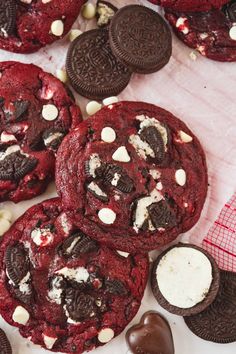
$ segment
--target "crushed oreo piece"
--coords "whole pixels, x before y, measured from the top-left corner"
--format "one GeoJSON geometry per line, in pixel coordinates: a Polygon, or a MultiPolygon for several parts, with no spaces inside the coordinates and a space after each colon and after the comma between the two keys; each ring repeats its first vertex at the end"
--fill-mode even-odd
{"type": "Polygon", "coordinates": [[[102,178],[104,183],[106,184],[110,184],[112,186],[116,189],[124,193],[129,193],[133,191],[134,187],[134,183],[133,181],[127,174],[123,169],[123,168],[117,165],[109,164],[103,164],[103,165],[95,170],[95,173],[98,178],[102,178]]]}
{"type": "Polygon", "coordinates": [[[140,136],[141,139],[149,144],[154,153],[156,163],[160,163],[164,160],[165,150],[163,139],[160,132],[159,132],[157,128],[153,126],[148,126],[150,127],[146,127],[141,131],[140,136]]]}
{"type": "Polygon", "coordinates": [[[65,239],[60,248],[60,251],[64,257],[69,257],[76,258],[80,256],[82,254],[95,251],[98,248],[97,243],[87,236],[80,231],[65,239]]]}
{"type": "Polygon", "coordinates": [[[45,146],[48,147],[49,147],[55,151],[57,150],[61,143],[65,135],[65,132],[62,131],[54,128],[53,128],[46,130],[43,134],[43,138],[45,146]]]}
{"type": "Polygon", "coordinates": [[[100,0],[98,0],[97,3],[96,11],[97,23],[98,27],[103,27],[109,25],[110,22],[112,18],[118,10],[116,7],[109,2],[100,0]]]}
{"type": "Polygon", "coordinates": [[[227,3],[227,4],[223,6],[223,11],[228,19],[234,23],[236,22],[236,1],[234,0],[232,0],[227,3]]]}
{"type": "Polygon", "coordinates": [[[5,333],[1,328],[0,330],[0,350],[1,354],[12,354],[12,349],[9,341],[5,333]]]}
{"type": "Polygon", "coordinates": [[[147,209],[152,223],[156,229],[161,228],[170,228],[175,226],[176,224],[176,219],[174,214],[170,208],[166,201],[162,200],[158,202],[151,204],[147,209]]]}
{"type": "Polygon", "coordinates": [[[23,101],[15,101],[14,103],[15,111],[14,113],[15,117],[15,121],[20,121],[25,113],[26,113],[28,109],[30,104],[29,101],[21,100],[23,101]]]}
{"type": "Polygon", "coordinates": [[[8,36],[13,34],[15,29],[16,19],[16,1],[14,0],[5,0],[0,2],[0,36],[3,37],[8,37],[8,36]]]}
{"type": "Polygon", "coordinates": [[[33,289],[31,285],[29,284],[30,291],[28,292],[30,293],[25,293],[21,292],[19,288],[15,288],[13,291],[14,293],[14,297],[16,298],[23,303],[27,305],[33,304],[35,300],[34,295],[33,289]]]}
{"type": "Polygon", "coordinates": [[[112,294],[119,295],[127,295],[128,292],[125,286],[121,281],[114,279],[106,279],[105,282],[105,286],[107,291],[112,294]]]}
{"type": "Polygon", "coordinates": [[[66,290],[65,301],[66,305],[66,309],[68,312],[71,319],[75,321],[80,321],[87,318],[92,317],[95,313],[95,301],[93,297],[87,294],[82,293],[78,290],[76,290],[72,288],[66,290]]]}
{"type": "Polygon", "coordinates": [[[98,184],[92,181],[87,186],[87,190],[94,196],[99,200],[103,202],[107,202],[109,199],[107,195],[98,185],[98,184]]]}
{"type": "Polygon", "coordinates": [[[10,279],[14,284],[14,285],[18,285],[22,279],[26,276],[29,270],[29,259],[25,249],[23,245],[21,244],[16,244],[18,245],[11,246],[11,245],[7,247],[6,251],[5,260],[7,273],[10,279]]]}
{"type": "Polygon", "coordinates": [[[0,162],[0,179],[3,180],[8,180],[17,181],[19,180],[34,169],[38,163],[38,159],[29,157],[23,155],[18,151],[16,152],[11,154],[7,156],[2,160],[0,162]]]}

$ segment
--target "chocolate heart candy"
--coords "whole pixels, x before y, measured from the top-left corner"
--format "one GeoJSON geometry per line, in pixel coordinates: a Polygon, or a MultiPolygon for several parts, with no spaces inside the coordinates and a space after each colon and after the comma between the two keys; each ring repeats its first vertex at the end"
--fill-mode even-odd
{"type": "Polygon", "coordinates": [[[132,327],[127,331],[126,336],[126,340],[129,347],[132,353],[137,354],[174,354],[174,346],[172,334],[170,327],[168,323],[159,313],[152,311],[147,312],[143,315],[139,324],[132,327]]]}

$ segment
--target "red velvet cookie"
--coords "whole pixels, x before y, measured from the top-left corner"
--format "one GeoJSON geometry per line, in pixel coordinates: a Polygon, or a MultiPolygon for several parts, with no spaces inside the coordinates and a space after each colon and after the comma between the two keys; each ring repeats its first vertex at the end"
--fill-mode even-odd
{"type": "Polygon", "coordinates": [[[233,0],[218,10],[214,10],[206,12],[192,13],[187,13],[166,11],[166,18],[172,26],[175,33],[186,45],[199,51],[202,55],[214,60],[225,62],[232,62],[236,61],[236,1],[233,0]]]}
{"type": "Polygon", "coordinates": [[[122,331],[135,315],[139,308],[146,284],[148,273],[148,260],[146,256],[139,254],[127,256],[100,245],[75,226],[71,217],[61,210],[60,199],[52,199],[32,207],[21,217],[17,220],[3,238],[0,248],[0,262],[2,271],[0,278],[0,313],[7,322],[19,328],[21,335],[42,346],[55,352],[78,353],[91,350],[108,342],[122,331]]]}
{"type": "Polygon", "coordinates": [[[219,8],[223,5],[229,1],[227,0],[148,0],[151,2],[155,4],[157,4],[169,9],[172,9],[176,11],[187,11],[185,12],[194,11],[205,11],[210,10],[214,8],[219,8]]]}
{"type": "Polygon", "coordinates": [[[80,211],[75,217],[77,225],[92,237],[116,249],[129,252],[140,251],[147,251],[161,247],[174,239],[182,232],[189,230],[198,220],[205,200],[207,189],[207,171],[204,153],[198,140],[185,124],[170,113],[156,106],[140,102],[121,102],[116,104],[105,107],[83,123],[66,137],[58,152],[56,175],[56,182],[58,191],[62,198],[64,209],[72,211],[80,211]]]}
{"type": "Polygon", "coordinates": [[[68,32],[75,21],[85,0],[3,0],[0,5],[0,48],[10,51],[20,53],[29,53],[37,51],[38,49],[63,37],[68,32]]]}
{"type": "Polygon", "coordinates": [[[81,116],[79,108],[75,105],[74,101],[64,85],[60,81],[50,74],[35,66],[13,62],[4,62],[0,64],[0,120],[0,201],[9,200],[16,202],[23,200],[29,199],[43,192],[50,181],[54,178],[55,156],[58,147],[65,135],[81,121],[81,116]]]}

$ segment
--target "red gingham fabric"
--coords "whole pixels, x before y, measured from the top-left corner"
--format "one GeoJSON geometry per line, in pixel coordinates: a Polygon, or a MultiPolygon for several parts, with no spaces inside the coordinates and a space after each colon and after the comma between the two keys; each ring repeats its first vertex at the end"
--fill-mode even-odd
{"type": "Polygon", "coordinates": [[[236,192],[229,201],[224,207],[221,212],[218,218],[210,229],[206,237],[203,241],[203,248],[207,250],[216,260],[220,268],[226,270],[236,272],[236,192]]]}

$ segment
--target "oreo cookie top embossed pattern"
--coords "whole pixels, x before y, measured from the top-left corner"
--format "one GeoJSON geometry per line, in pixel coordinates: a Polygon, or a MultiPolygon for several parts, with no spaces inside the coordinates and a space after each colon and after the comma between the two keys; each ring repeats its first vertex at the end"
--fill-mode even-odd
{"type": "Polygon", "coordinates": [[[131,76],[130,70],[119,61],[112,53],[109,42],[108,33],[106,29],[96,29],[85,32],[73,41],[68,51],[66,63],[66,69],[72,85],[77,92],[83,96],[93,99],[100,99],[119,94],[129,83],[131,76]]]}
{"type": "Polygon", "coordinates": [[[50,74],[44,72],[39,67],[15,62],[4,62],[0,64],[0,71],[1,75],[0,80],[0,201],[9,200],[16,202],[32,198],[43,192],[50,181],[54,178],[55,156],[58,147],[65,135],[81,121],[81,116],[79,108],[74,102],[67,91],[66,87],[57,79],[50,74]]]}
{"type": "Polygon", "coordinates": [[[228,0],[148,0],[151,2],[162,6],[168,9],[172,9],[176,11],[184,11],[189,12],[189,11],[193,12],[200,11],[207,11],[215,8],[219,8],[226,3],[227,3],[228,0]]]}
{"type": "Polygon", "coordinates": [[[232,0],[220,9],[206,12],[193,13],[166,11],[166,18],[172,26],[174,31],[180,40],[184,42],[188,46],[195,49],[205,56],[213,60],[225,62],[232,62],[236,61],[236,1],[232,0]]]}
{"type": "Polygon", "coordinates": [[[64,209],[81,212],[74,217],[78,226],[92,237],[111,246],[116,249],[129,252],[146,251],[158,248],[172,241],[182,232],[189,230],[198,220],[205,200],[207,189],[207,173],[205,155],[198,140],[185,124],[170,113],[156,106],[140,102],[121,102],[103,108],[92,117],[83,123],[66,137],[58,152],[56,175],[57,190],[62,197],[64,209]]]}
{"type": "Polygon", "coordinates": [[[130,5],[122,8],[115,14],[111,21],[109,32],[110,43],[113,52],[121,62],[135,72],[145,74],[151,73],[159,70],[167,64],[171,56],[172,48],[172,42],[170,29],[161,16],[156,12],[146,7],[138,5],[130,5]]]}
{"type": "Polygon", "coordinates": [[[0,278],[0,313],[8,323],[19,328],[21,335],[35,343],[55,352],[75,353],[79,354],[93,349],[108,342],[122,331],[135,315],[139,308],[146,284],[148,273],[148,258],[140,254],[126,256],[106,247],[102,247],[88,236],[75,227],[71,216],[62,211],[60,199],[52,199],[32,207],[22,216],[13,225],[3,238],[0,248],[0,262],[2,271],[0,278]]]}
{"type": "Polygon", "coordinates": [[[49,0],[45,1],[37,0],[5,0],[0,2],[0,48],[10,51],[20,53],[30,53],[36,51],[42,47],[55,41],[64,36],[68,32],[75,21],[84,2],[84,0],[49,0]]]}
{"type": "Polygon", "coordinates": [[[11,345],[5,333],[1,328],[0,330],[0,346],[1,354],[12,354],[12,350],[11,345]]]}

